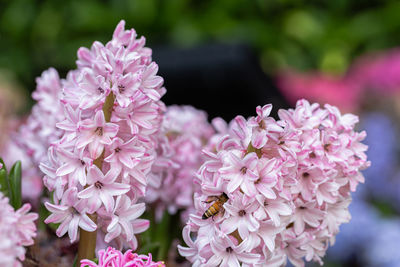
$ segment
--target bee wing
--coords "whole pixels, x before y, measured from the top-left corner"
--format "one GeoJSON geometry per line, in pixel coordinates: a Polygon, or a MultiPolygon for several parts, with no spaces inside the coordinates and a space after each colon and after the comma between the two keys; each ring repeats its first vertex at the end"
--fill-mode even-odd
{"type": "Polygon", "coordinates": [[[218,200],[218,197],[214,196],[210,196],[203,202],[208,203],[210,203],[214,201],[218,200]]]}

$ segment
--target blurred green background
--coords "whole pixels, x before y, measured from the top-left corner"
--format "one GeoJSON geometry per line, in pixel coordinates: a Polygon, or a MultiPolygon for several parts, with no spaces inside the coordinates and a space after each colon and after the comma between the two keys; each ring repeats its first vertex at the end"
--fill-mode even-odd
{"type": "Polygon", "coordinates": [[[134,27],[140,35],[146,36],[148,46],[167,45],[186,47],[209,42],[238,42],[248,44],[257,51],[261,65],[265,71],[271,73],[288,66],[303,70],[317,69],[336,74],[344,73],[353,59],[366,51],[377,50],[393,47],[400,43],[400,2],[395,0],[250,0],[205,0],[201,1],[179,0],[84,1],[80,0],[65,1],[27,0],[18,0],[8,1],[0,0],[0,68],[12,70],[23,86],[31,90],[35,87],[34,78],[47,68],[53,66],[63,74],[74,66],[76,51],[80,46],[90,46],[93,40],[108,41],[114,28],[120,19],[125,19],[128,27],[134,27]]]}

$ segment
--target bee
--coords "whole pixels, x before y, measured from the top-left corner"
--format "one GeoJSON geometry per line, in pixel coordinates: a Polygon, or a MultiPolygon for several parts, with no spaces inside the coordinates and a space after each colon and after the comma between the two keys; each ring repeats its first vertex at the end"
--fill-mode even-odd
{"type": "Polygon", "coordinates": [[[206,210],[202,216],[202,219],[205,220],[211,217],[214,218],[223,208],[223,204],[228,201],[229,198],[228,197],[225,193],[223,193],[219,196],[212,196],[208,198],[205,202],[206,203],[210,203],[214,201],[214,203],[206,210]]]}

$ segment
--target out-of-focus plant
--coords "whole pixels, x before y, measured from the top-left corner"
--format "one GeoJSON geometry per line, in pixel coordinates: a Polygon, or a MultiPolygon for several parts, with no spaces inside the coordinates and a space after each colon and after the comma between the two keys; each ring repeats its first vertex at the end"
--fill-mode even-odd
{"type": "Polygon", "coordinates": [[[397,15],[400,11],[400,2],[387,0],[359,1],[344,0],[338,1],[307,1],[287,0],[255,1],[231,0],[207,1],[173,0],[169,1],[155,0],[120,1],[116,0],[98,1],[91,0],[85,1],[75,0],[64,2],[61,10],[57,1],[14,0],[0,3],[0,10],[0,50],[9,52],[0,54],[0,66],[9,68],[16,72],[26,85],[33,86],[33,78],[50,65],[64,73],[73,67],[73,59],[70,55],[81,45],[87,46],[94,40],[107,41],[107,32],[112,31],[112,27],[122,18],[151,40],[150,47],[157,43],[166,43],[178,46],[189,46],[210,41],[235,42],[245,42],[256,48],[261,56],[260,60],[266,70],[274,70],[278,67],[292,66],[298,69],[315,69],[342,74],[354,57],[367,51],[392,47],[400,42],[399,28],[400,20],[397,15]]]}
{"type": "Polygon", "coordinates": [[[277,77],[277,83],[282,93],[291,104],[294,104],[299,98],[303,97],[321,103],[329,102],[337,105],[342,109],[356,112],[366,106],[373,106],[383,108],[385,102],[391,102],[394,106],[396,112],[400,114],[400,78],[400,52],[399,47],[391,50],[365,54],[356,59],[345,74],[336,76],[331,74],[327,74],[320,71],[301,72],[293,69],[281,71],[277,77]],[[377,99],[373,98],[378,95],[377,99]]]}
{"type": "Polygon", "coordinates": [[[400,191],[399,148],[397,140],[399,136],[399,128],[396,122],[400,119],[400,79],[400,54],[398,48],[386,51],[363,55],[352,64],[346,74],[342,77],[327,75],[317,71],[306,73],[302,73],[294,71],[281,73],[279,81],[282,91],[289,101],[293,102],[294,98],[302,96],[314,101],[323,102],[329,98],[343,108],[352,110],[360,114],[362,123],[361,128],[369,132],[365,142],[369,147],[367,154],[373,165],[365,171],[366,183],[354,196],[353,201],[349,208],[353,218],[350,223],[342,226],[335,245],[328,252],[328,260],[341,265],[348,263],[364,266],[398,266],[399,261],[397,240],[399,235],[400,223],[400,191]]]}
{"type": "Polygon", "coordinates": [[[0,249],[0,266],[13,266],[18,267],[22,266],[21,261],[25,261],[25,253],[26,251],[24,247],[33,245],[34,241],[33,238],[36,237],[36,226],[34,222],[38,217],[38,214],[34,213],[28,213],[32,207],[28,202],[22,206],[21,183],[21,162],[17,162],[11,167],[10,171],[7,170],[3,160],[0,157],[0,238],[1,242],[0,249]]]}
{"type": "Polygon", "coordinates": [[[146,194],[146,202],[153,203],[152,206],[155,210],[156,219],[160,221],[165,210],[172,215],[180,211],[182,212],[182,223],[186,222],[189,214],[194,207],[193,202],[193,193],[199,191],[199,185],[193,181],[199,167],[201,166],[205,159],[202,151],[208,143],[214,132],[212,125],[207,120],[207,116],[206,112],[198,110],[190,106],[169,106],[165,112],[158,141],[157,157],[152,169],[146,194]]]}
{"type": "Polygon", "coordinates": [[[33,203],[38,203],[38,195],[41,193],[42,185],[38,167],[33,165],[30,155],[26,154],[24,150],[20,148],[17,144],[20,139],[18,138],[17,129],[23,122],[25,119],[17,116],[23,112],[27,105],[27,97],[24,93],[21,87],[15,80],[15,78],[10,71],[0,70],[0,152],[0,156],[4,156],[5,164],[11,166],[15,161],[20,161],[24,167],[23,170],[24,183],[22,185],[22,197],[25,199],[29,199],[33,203]]]}

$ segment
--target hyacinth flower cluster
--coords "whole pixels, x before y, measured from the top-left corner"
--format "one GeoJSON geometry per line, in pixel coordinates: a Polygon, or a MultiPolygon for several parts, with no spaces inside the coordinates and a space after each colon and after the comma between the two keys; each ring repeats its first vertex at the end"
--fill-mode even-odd
{"type": "Polygon", "coordinates": [[[238,116],[230,124],[226,134],[219,139],[215,152],[204,151],[208,158],[199,170],[197,178],[202,191],[194,196],[196,213],[192,214],[183,231],[183,237],[188,247],[178,246],[180,253],[196,266],[281,266],[289,260],[294,266],[304,266],[304,261],[316,261],[322,264],[322,259],[329,244],[333,244],[340,225],[350,220],[348,209],[351,199],[351,193],[364,178],[359,171],[369,166],[365,153],[367,147],[360,142],[366,137],[366,133],[353,131],[358,118],[350,114],[341,115],[337,108],[329,105],[322,107],[300,99],[294,109],[279,111],[279,121],[275,120],[269,116],[272,106],[257,107],[257,116],[248,119],[238,116]]]}
{"type": "Polygon", "coordinates": [[[26,121],[19,129],[18,135],[16,139],[18,145],[23,148],[27,155],[31,158],[33,165],[37,166],[47,158],[47,151],[51,144],[57,141],[63,135],[63,130],[56,127],[56,123],[64,119],[64,115],[62,105],[60,102],[60,98],[62,93],[62,84],[57,71],[53,68],[50,68],[42,73],[42,75],[36,79],[37,86],[35,91],[33,92],[32,97],[36,102],[32,109],[30,114],[26,121]]]}
{"type": "MultiPolygon", "coordinates": [[[[25,254],[26,250],[25,247],[35,244],[33,238],[36,237],[36,226],[34,222],[38,217],[38,214],[29,212],[31,208],[30,204],[25,204],[16,211],[9,203],[9,199],[0,192],[0,266],[8,266],[17,267],[22,266],[21,261],[25,261],[25,254]]],[[[2,167],[1,162],[0,167],[2,167]]]]}
{"type": "Polygon", "coordinates": [[[116,267],[165,267],[165,264],[162,262],[155,262],[152,260],[152,256],[150,253],[148,256],[144,255],[139,255],[135,253],[132,253],[132,250],[128,250],[124,253],[111,247],[106,248],[108,249],[103,249],[98,252],[98,263],[86,259],[81,261],[81,267],[107,267],[111,266],[116,267]]]}
{"type": "Polygon", "coordinates": [[[194,183],[194,178],[197,171],[204,161],[202,150],[207,145],[208,141],[214,134],[214,129],[207,120],[207,114],[190,106],[169,106],[164,115],[160,132],[158,138],[157,157],[149,177],[149,184],[146,194],[146,203],[153,203],[157,220],[161,219],[163,213],[166,209],[169,214],[174,214],[179,210],[183,210],[182,217],[182,221],[186,222],[189,213],[193,211],[193,193],[199,191],[200,186],[194,183]]]}
{"type": "Polygon", "coordinates": [[[9,134],[11,138],[2,150],[2,154],[8,156],[4,159],[9,163],[21,160],[24,166],[23,173],[24,180],[22,192],[24,198],[29,198],[32,202],[37,202],[43,189],[42,174],[38,167],[40,163],[46,160],[47,156],[47,151],[51,144],[60,138],[63,132],[62,130],[56,127],[56,123],[60,121],[64,118],[60,97],[62,92],[61,87],[61,81],[56,70],[51,68],[42,73],[42,75],[36,79],[37,86],[31,97],[38,102],[33,107],[29,116],[23,124],[16,131],[12,128],[9,134]]]}
{"type": "Polygon", "coordinates": [[[397,143],[398,132],[393,119],[385,113],[373,111],[362,114],[362,128],[368,132],[365,142],[369,148],[367,153],[369,160],[374,163],[364,173],[367,183],[357,191],[349,208],[353,218],[351,222],[341,227],[335,246],[329,249],[327,256],[328,258],[342,263],[351,260],[357,259],[357,261],[369,266],[398,266],[400,261],[400,257],[396,250],[400,232],[400,222],[399,217],[394,210],[399,211],[400,204],[399,189],[400,181],[398,175],[397,163],[399,158],[397,143]],[[380,213],[384,210],[384,216],[380,213]],[[387,211],[392,209],[392,213],[387,211]]]}
{"type": "MultiPolygon", "coordinates": [[[[91,245],[80,242],[79,253],[95,243],[96,237],[89,234],[96,231],[106,243],[113,241],[120,247],[127,243],[132,249],[136,249],[137,241],[135,234],[145,231],[149,225],[149,221],[137,218],[145,211],[145,203],[136,203],[145,194],[148,174],[155,159],[156,137],[161,123],[164,106],[160,99],[165,92],[162,78],[156,75],[159,66],[151,60],[151,49],[144,47],[146,41],[143,37],[138,39],[134,30],[124,30],[125,21],[121,21],[115,29],[112,40],[105,45],[95,41],[90,49],[82,48],[78,50],[77,69],[69,72],[66,79],[61,81],[62,87],[60,97],[63,118],[55,125],[62,133],[61,137],[52,143],[48,151],[48,158],[40,164],[40,169],[45,173],[44,184],[53,194],[52,202],[44,203],[51,213],[45,223],[60,223],[56,233],[60,237],[67,233],[72,243],[82,234],[87,235],[83,239],[91,245]]],[[[85,255],[88,259],[94,255],[85,255]]]]}

